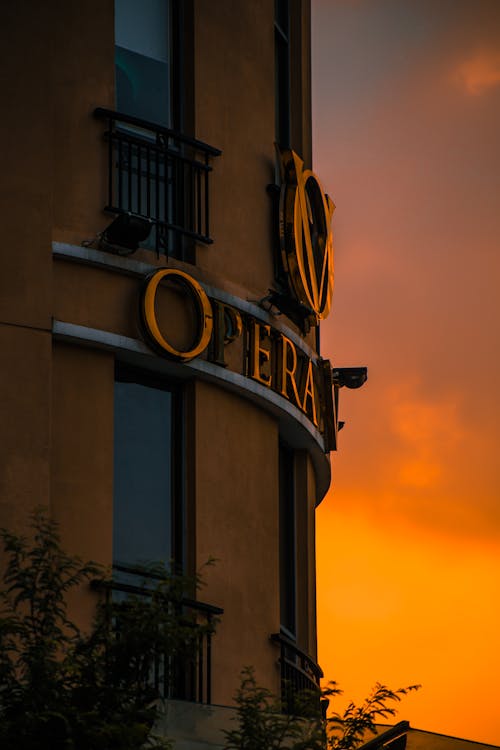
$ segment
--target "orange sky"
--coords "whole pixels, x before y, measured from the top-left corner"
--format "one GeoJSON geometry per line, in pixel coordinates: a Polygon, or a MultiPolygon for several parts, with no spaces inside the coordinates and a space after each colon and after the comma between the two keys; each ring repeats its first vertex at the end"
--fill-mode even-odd
{"type": "Polygon", "coordinates": [[[368,365],[370,379],[361,391],[341,391],[341,419],[346,421],[333,462],[333,487],[318,512],[318,574],[319,660],[327,676],[340,681],[348,696],[360,700],[377,679],[394,687],[419,681],[424,688],[404,702],[399,715],[416,727],[500,745],[500,500],[499,496],[500,400],[497,390],[500,383],[500,8],[499,0],[313,0],[313,106],[315,170],[337,205],[334,217],[336,282],[332,312],[322,328],[322,351],[339,366],[368,365]]]}

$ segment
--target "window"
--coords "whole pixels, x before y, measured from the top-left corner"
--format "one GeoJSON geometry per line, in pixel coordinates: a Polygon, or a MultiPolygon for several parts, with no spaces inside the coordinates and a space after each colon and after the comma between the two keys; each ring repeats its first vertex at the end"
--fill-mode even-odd
{"type": "Polygon", "coordinates": [[[181,449],[180,394],[159,380],[139,372],[118,367],[116,373],[114,404],[114,497],[113,520],[113,559],[115,564],[132,567],[160,560],[182,562],[183,551],[182,538],[182,502],[179,481],[182,453],[181,449]]]}
{"type": "Polygon", "coordinates": [[[281,629],[285,634],[294,639],[296,635],[296,523],[294,480],[294,458],[293,451],[280,442],[279,453],[279,552],[280,574],[280,607],[281,629]]]}
{"type": "Polygon", "coordinates": [[[174,82],[179,72],[175,41],[176,37],[174,26],[176,20],[173,0],[145,0],[140,3],[135,0],[115,0],[115,49],[116,105],[118,111],[171,128],[179,127],[176,89],[174,82]]]}
{"type": "Polygon", "coordinates": [[[288,0],[275,0],[275,22],[274,26],[275,32],[275,135],[276,141],[280,147],[285,148],[289,147],[291,138],[290,129],[290,51],[289,28],[290,24],[288,0]]]}
{"type": "Polygon", "coordinates": [[[202,215],[206,214],[206,231],[208,231],[208,214],[202,207],[202,180],[206,174],[194,166],[194,154],[186,150],[184,137],[191,133],[193,118],[193,86],[185,86],[186,76],[192,77],[193,14],[191,2],[178,0],[115,0],[115,84],[116,110],[122,115],[141,119],[143,123],[126,123],[117,119],[114,185],[116,202],[120,210],[151,219],[154,223],[149,238],[140,246],[191,262],[195,260],[194,236],[204,241],[202,235],[202,215]],[[162,128],[170,129],[167,134],[162,128]]]}
{"type": "Polygon", "coordinates": [[[311,130],[310,126],[311,112],[310,81],[311,72],[310,65],[311,56],[310,41],[310,6],[300,0],[275,0],[274,30],[275,48],[275,140],[282,149],[291,148],[302,158],[308,168],[311,168],[312,158],[311,130]]]}

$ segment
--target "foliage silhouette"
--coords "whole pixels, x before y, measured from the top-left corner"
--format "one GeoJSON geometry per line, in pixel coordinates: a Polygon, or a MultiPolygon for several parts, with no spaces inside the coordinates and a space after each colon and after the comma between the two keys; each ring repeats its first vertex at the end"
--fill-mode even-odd
{"type": "Polygon", "coordinates": [[[334,681],[321,691],[304,691],[299,695],[295,711],[288,714],[284,712],[281,701],[268,690],[257,685],[252,667],[242,670],[240,686],[235,696],[237,708],[236,727],[225,732],[226,741],[225,750],[354,750],[365,742],[369,733],[375,734],[376,721],[394,716],[398,710],[392,704],[400,702],[401,698],[411,692],[420,688],[418,684],[394,690],[378,683],[367,698],[357,707],[352,701],[342,713],[333,711],[325,718],[322,714],[322,704],[343,693],[334,681]]]}
{"type": "Polygon", "coordinates": [[[62,550],[57,526],[40,508],[32,516],[32,541],[3,529],[0,533],[7,559],[0,598],[0,746],[6,750],[132,750],[145,747],[157,750],[172,747],[168,740],[154,736],[153,727],[159,715],[159,686],[150,680],[161,658],[165,670],[163,686],[173,678],[167,668],[177,660],[193,658],[200,635],[213,629],[214,624],[201,625],[184,613],[182,602],[200,584],[200,580],[174,575],[161,563],[146,569],[140,595],[114,600],[110,593],[110,582],[101,566],[70,555],[62,550]],[[67,593],[98,578],[109,595],[100,597],[91,633],[83,633],[68,615],[67,593]],[[148,578],[153,572],[155,577],[154,587],[148,578]]]}

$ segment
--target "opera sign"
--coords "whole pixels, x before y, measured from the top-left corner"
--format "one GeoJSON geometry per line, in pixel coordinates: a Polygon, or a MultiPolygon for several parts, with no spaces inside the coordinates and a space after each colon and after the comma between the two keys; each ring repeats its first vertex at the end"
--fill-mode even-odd
{"type": "Polygon", "coordinates": [[[235,366],[233,357],[232,369],[274,391],[298,407],[323,434],[327,450],[335,449],[336,435],[335,400],[332,395],[331,365],[327,360],[313,359],[282,332],[250,315],[216,299],[210,299],[199,282],[183,271],[171,268],[155,271],[147,278],[142,292],[141,303],[142,322],[149,343],[164,356],[175,361],[186,363],[201,355],[214,364],[226,367],[225,350],[227,345],[239,339],[241,344],[241,361],[235,366]],[[164,280],[176,286],[183,294],[184,302],[194,307],[196,319],[195,331],[191,342],[184,350],[169,340],[157,313],[159,288],[164,280]]]}
{"type": "Polygon", "coordinates": [[[279,150],[283,175],[280,197],[280,245],[282,262],[288,278],[290,291],[297,301],[309,314],[310,324],[316,325],[327,316],[330,311],[334,277],[333,254],[333,241],[331,227],[331,220],[335,207],[332,200],[325,194],[317,177],[311,170],[303,170],[304,163],[293,150],[279,150]]]}

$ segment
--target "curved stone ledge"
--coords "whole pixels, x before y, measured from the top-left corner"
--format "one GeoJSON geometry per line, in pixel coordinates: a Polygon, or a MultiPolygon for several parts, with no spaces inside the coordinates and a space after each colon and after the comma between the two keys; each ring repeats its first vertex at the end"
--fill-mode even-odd
{"type": "MultiPolygon", "coordinates": [[[[128,275],[142,278],[158,270],[159,266],[105,252],[92,248],[57,242],[52,242],[52,248],[54,257],[109,270],[128,275]]],[[[209,297],[232,306],[241,312],[246,313],[266,324],[270,325],[290,339],[296,347],[316,363],[318,359],[317,353],[292,329],[283,323],[278,316],[271,314],[249,299],[245,299],[220,288],[204,282],[203,277],[197,271],[196,267],[191,267],[189,272],[202,286],[209,297]]],[[[187,270],[186,264],[182,264],[182,269],[187,270]]]]}
{"type": "Polygon", "coordinates": [[[295,449],[308,451],[315,467],[317,487],[317,505],[322,500],[328,489],[331,477],[329,456],[325,452],[323,436],[300,410],[279,394],[251,379],[204,360],[196,359],[186,363],[177,363],[158,356],[142,341],[111,332],[57,320],[53,320],[52,334],[55,339],[108,350],[118,354],[122,361],[176,378],[180,380],[195,377],[214,383],[251,401],[261,408],[270,413],[279,421],[281,432],[286,435],[287,440],[295,449]]]}

